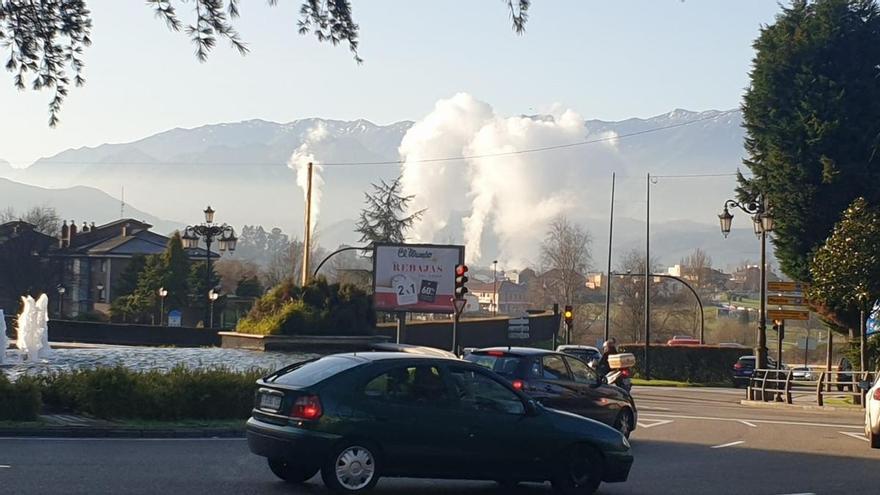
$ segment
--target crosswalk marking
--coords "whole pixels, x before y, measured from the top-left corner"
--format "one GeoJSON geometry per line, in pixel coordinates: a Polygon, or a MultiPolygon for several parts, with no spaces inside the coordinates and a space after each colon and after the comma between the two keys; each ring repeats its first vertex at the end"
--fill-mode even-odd
{"type": "Polygon", "coordinates": [[[736,442],[732,442],[724,444],[713,446],[710,448],[715,449],[724,448],[739,445],[745,443],[744,441],[734,441],[736,442]]]}
{"type": "Polygon", "coordinates": [[[847,436],[860,440],[867,442],[869,441],[864,435],[863,433],[843,432],[838,432],[840,433],[847,436]]]}
{"type": "Polygon", "coordinates": [[[651,428],[656,426],[660,426],[674,422],[672,420],[648,420],[654,422],[650,423],[646,423],[640,420],[637,424],[641,427],[644,428],[651,428]]]}

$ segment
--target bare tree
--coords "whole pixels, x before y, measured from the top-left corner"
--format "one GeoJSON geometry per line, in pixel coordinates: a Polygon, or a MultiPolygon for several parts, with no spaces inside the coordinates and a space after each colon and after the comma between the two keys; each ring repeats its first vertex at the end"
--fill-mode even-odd
{"type": "Polygon", "coordinates": [[[682,276],[688,280],[693,281],[695,288],[699,290],[706,288],[709,282],[707,279],[707,273],[712,267],[712,259],[702,248],[696,248],[691,254],[681,260],[680,264],[682,269],[682,276]]]}
{"type": "Polygon", "coordinates": [[[35,206],[31,208],[23,214],[18,214],[14,208],[10,206],[0,213],[0,223],[20,220],[26,222],[35,226],[35,231],[51,236],[57,236],[60,229],[61,220],[57,212],[53,207],[45,206],[35,206]]]}
{"type": "Polygon", "coordinates": [[[589,234],[582,226],[571,223],[565,216],[559,216],[551,223],[541,247],[541,257],[544,268],[548,273],[549,277],[544,281],[550,290],[560,297],[562,302],[569,304],[573,303],[576,290],[582,287],[585,282],[585,272],[589,269],[591,262],[591,238],[589,234]]]}

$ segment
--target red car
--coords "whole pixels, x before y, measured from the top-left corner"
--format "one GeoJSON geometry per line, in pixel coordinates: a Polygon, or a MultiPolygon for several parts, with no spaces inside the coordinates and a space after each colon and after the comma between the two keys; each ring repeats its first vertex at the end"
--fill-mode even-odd
{"type": "Polygon", "coordinates": [[[666,342],[668,346],[696,346],[701,345],[700,340],[689,336],[675,336],[666,342]]]}

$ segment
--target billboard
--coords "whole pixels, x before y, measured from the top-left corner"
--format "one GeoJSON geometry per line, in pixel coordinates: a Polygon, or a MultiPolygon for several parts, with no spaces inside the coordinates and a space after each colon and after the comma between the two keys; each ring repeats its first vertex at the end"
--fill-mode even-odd
{"type": "Polygon", "coordinates": [[[464,262],[464,246],[417,244],[390,244],[378,243],[374,245],[373,268],[374,278],[374,306],[377,311],[399,312],[452,313],[454,309],[452,302],[455,280],[455,266],[464,262]]]}

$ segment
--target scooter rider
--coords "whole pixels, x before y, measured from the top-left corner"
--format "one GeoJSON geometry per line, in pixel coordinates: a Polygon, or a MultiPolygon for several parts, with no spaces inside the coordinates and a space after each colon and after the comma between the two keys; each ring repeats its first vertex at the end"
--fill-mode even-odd
{"type": "Polygon", "coordinates": [[[611,370],[608,360],[610,355],[617,354],[616,341],[613,337],[603,343],[603,353],[596,369],[599,376],[606,376],[611,370]]]}

